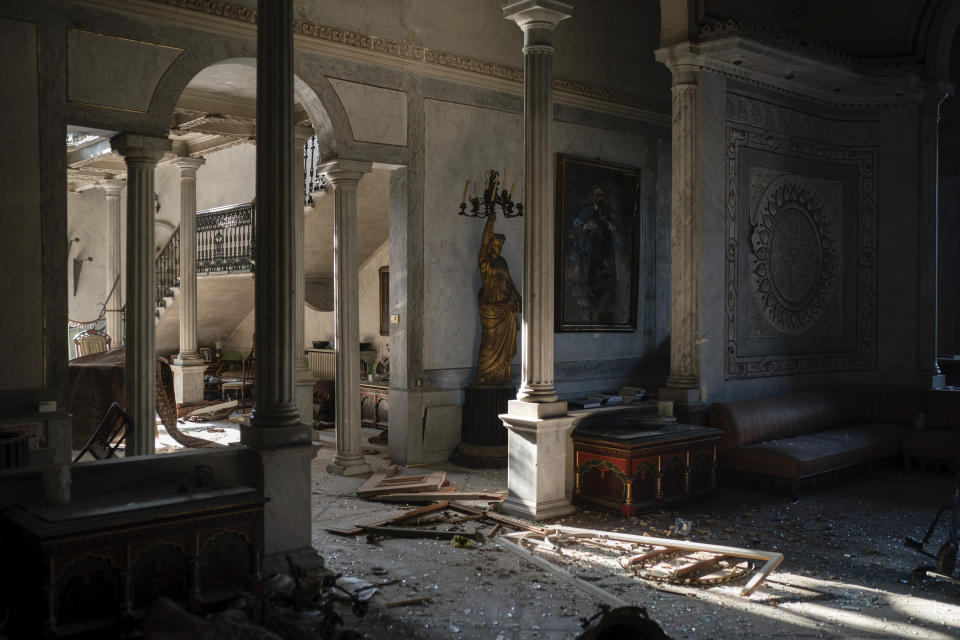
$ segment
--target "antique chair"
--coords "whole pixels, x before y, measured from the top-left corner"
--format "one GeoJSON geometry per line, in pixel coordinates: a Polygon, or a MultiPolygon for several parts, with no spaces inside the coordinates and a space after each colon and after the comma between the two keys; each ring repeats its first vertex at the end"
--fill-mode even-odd
{"type": "Polygon", "coordinates": [[[108,334],[103,330],[91,328],[77,334],[73,339],[76,351],[76,357],[80,357],[110,350],[111,340],[108,334]]]}
{"type": "Polygon", "coordinates": [[[106,459],[115,456],[116,451],[123,442],[127,433],[128,418],[118,403],[113,401],[97,428],[86,443],[73,460],[74,463],[78,462],[88,452],[95,460],[106,459]]]}
{"type": "Polygon", "coordinates": [[[249,356],[243,360],[242,370],[240,379],[225,380],[221,383],[221,399],[227,399],[228,393],[236,393],[241,414],[246,405],[245,402],[247,396],[252,393],[255,382],[256,373],[255,368],[255,357],[249,356]]]}

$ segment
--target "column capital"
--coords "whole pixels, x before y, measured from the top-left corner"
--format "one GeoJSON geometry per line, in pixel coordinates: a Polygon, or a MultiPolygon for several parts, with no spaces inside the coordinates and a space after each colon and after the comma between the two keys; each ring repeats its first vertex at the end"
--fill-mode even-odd
{"type": "Polygon", "coordinates": [[[342,184],[357,183],[363,176],[372,170],[372,162],[349,160],[334,160],[323,164],[319,168],[320,173],[325,174],[335,188],[342,184]]]}
{"type": "Polygon", "coordinates": [[[156,162],[168,151],[173,147],[170,139],[129,133],[122,133],[110,139],[112,150],[124,156],[125,160],[142,160],[156,162]]]}
{"type": "Polygon", "coordinates": [[[522,30],[526,31],[531,28],[554,30],[562,20],[572,17],[574,4],[560,0],[509,0],[502,5],[503,18],[515,21],[522,30]]]}
{"type": "Polygon", "coordinates": [[[294,126],[293,131],[293,137],[294,141],[301,145],[305,143],[315,133],[313,127],[309,126],[294,126]]]}
{"type": "Polygon", "coordinates": [[[98,185],[103,189],[108,197],[113,196],[115,197],[119,195],[122,190],[126,185],[126,180],[110,178],[112,179],[103,179],[99,181],[98,185]]]}
{"type": "Polygon", "coordinates": [[[198,169],[205,164],[205,158],[201,157],[178,156],[171,162],[180,168],[181,172],[181,177],[195,177],[198,169]]]}

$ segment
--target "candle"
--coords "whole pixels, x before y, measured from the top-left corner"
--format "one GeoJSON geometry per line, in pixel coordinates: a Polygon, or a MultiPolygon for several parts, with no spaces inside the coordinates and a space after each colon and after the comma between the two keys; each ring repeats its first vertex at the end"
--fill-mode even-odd
{"type": "Polygon", "coordinates": [[[509,199],[513,200],[512,199],[513,194],[515,187],[515,181],[514,181],[511,186],[510,192],[509,195],[509,199]]]}
{"type": "Polygon", "coordinates": [[[462,198],[462,202],[465,202],[467,190],[469,185],[469,179],[465,180],[465,184],[462,198]]]}
{"type": "Polygon", "coordinates": [[[508,181],[507,177],[508,169],[504,168],[502,176],[502,185],[506,185],[508,181]]]}

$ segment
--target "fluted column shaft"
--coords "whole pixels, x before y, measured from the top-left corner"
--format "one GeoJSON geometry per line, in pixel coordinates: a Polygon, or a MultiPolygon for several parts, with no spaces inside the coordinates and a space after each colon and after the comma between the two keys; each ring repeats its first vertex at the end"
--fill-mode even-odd
{"type": "Polygon", "coordinates": [[[123,180],[107,179],[100,183],[106,194],[107,207],[106,224],[106,248],[105,283],[106,306],[105,311],[106,331],[111,340],[111,349],[119,349],[122,345],[122,318],[123,296],[119,280],[121,265],[121,226],[120,193],[127,183],[123,180]]]}
{"type": "Polygon", "coordinates": [[[304,324],[305,290],[304,268],[305,254],[305,202],[304,145],[313,133],[312,128],[298,127],[293,131],[294,143],[292,147],[293,177],[292,195],[293,201],[296,245],[294,259],[296,267],[294,294],[295,332],[292,356],[295,366],[295,398],[302,423],[313,425],[313,377],[304,359],[304,347],[305,335],[304,324]]]}
{"type": "Polygon", "coordinates": [[[699,349],[698,345],[699,329],[701,213],[700,142],[701,133],[697,72],[681,73],[675,70],[672,92],[672,184],[671,207],[671,299],[670,372],[666,387],[680,390],[699,389],[700,382],[699,349]]]}
{"type": "Polygon", "coordinates": [[[357,197],[357,183],[371,167],[370,163],[340,160],[322,165],[320,169],[334,189],[334,296],[336,365],[336,453],[327,471],[344,475],[353,475],[369,471],[370,467],[365,463],[361,449],[359,335],[359,305],[357,197]]]}
{"type": "Polygon", "coordinates": [[[918,233],[919,237],[917,333],[918,374],[935,387],[945,385],[937,361],[937,329],[938,283],[937,270],[938,252],[939,138],[940,104],[944,96],[937,96],[923,102],[920,107],[919,140],[920,171],[919,182],[920,191],[919,202],[918,233]]]}
{"type": "Polygon", "coordinates": [[[203,362],[198,353],[197,332],[196,227],[197,202],[196,193],[197,170],[206,162],[203,158],[180,157],[174,162],[180,169],[181,205],[180,240],[180,312],[179,316],[180,336],[180,349],[175,363],[180,364],[187,362],[203,362]]]}
{"type": "Polygon", "coordinates": [[[517,2],[508,2],[503,7],[504,17],[515,21],[524,32],[524,180],[526,197],[524,219],[523,298],[521,339],[522,377],[517,399],[539,403],[557,401],[554,379],[554,182],[552,146],[553,114],[552,86],[553,32],[559,22],[571,16],[573,6],[553,0],[525,0],[517,2]]]}
{"type": "Polygon", "coordinates": [[[293,12],[291,0],[258,2],[256,199],[257,207],[257,245],[255,285],[256,367],[255,404],[251,419],[251,428],[242,432],[242,442],[262,448],[294,443],[304,438],[309,439],[309,432],[303,433],[295,403],[293,348],[297,326],[294,305],[296,274],[296,243],[303,240],[295,236],[294,208],[290,186],[292,180],[293,88],[293,12]],[[279,437],[279,442],[272,442],[280,433],[266,435],[265,431],[284,428],[291,430],[292,442],[286,437],[279,437]]]}
{"type": "Polygon", "coordinates": [[[155,346],[154,175],[157,162],[171,145],[170,140],[130,134],[121,134],[111,140],[112,148],[124,157],[127,169],[126,300],[126,335],[124,383],[125,387],[125,409],[132,426],[126,440],[126,456],[154,454],[155,450],[155,399],[156,363],[155,346]]]}

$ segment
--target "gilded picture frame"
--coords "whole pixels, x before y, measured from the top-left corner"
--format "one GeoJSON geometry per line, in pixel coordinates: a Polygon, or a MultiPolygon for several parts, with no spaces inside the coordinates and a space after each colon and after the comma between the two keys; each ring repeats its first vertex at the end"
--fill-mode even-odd
{"type": "Polygon", "coordinates": [[[567,155],[557,154],[555,240],[555,332],[632,332],[637,330],[641,223],[640,213],[640,170],[634,167],[567,155]]]}

